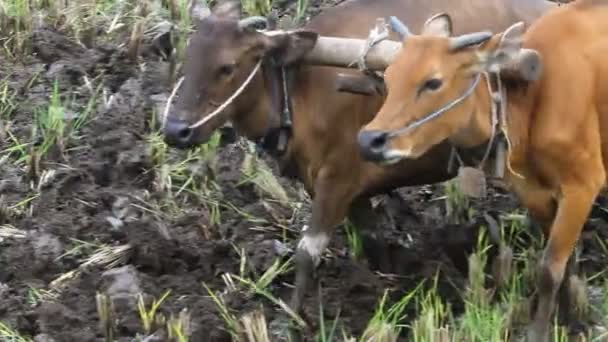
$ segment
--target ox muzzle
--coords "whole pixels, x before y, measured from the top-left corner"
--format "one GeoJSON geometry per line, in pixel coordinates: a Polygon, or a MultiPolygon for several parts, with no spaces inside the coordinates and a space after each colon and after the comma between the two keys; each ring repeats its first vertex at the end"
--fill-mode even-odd
{"type": "Polygon", "coordinates": [[[193,137],[194,130],[190,126],[189,122],[181,119],[168,117],[166,121],[163,130],[164,141],[170,146],[182,149],[191,148],[195,143],[193,137]]]}
{"type": "Polygon", "coordinates": [[[386,158],[385,154],[389,150],[388,143],[389,141],[387,132],[381,131],[371,130],[366,131],[360,131],[357,138],[358,143],[360,152],[363,158],[368,161],[375,162],[383,162],[386,158]]]}

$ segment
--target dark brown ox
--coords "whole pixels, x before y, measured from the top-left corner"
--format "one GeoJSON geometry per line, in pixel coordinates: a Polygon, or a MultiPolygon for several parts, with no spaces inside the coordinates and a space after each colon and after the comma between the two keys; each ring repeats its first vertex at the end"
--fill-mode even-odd
{"type": "Polygon", "coordinates": [[[270,36],[253,29],[262,21],[255,18],[240,19],[240,7],[223,6],[199,23],[189,42],[184,70],[185,79],[173,109],[168,115],[164,131],[166,142],[176,147],[185,148],[205,142],[213,131],[230,120],[238,133],[256,141],[278,128],[281,121],[273,106],[272,83],[263,71],[272,69],[271,58],[277,66],[291,65],[292,81],[293,127],[286,151],[279,159],[283,165],[290,165],[313,198],[312,218],[299,243],[296,254],[296,286],[291,305],[299,310],[313,270],[329,241],[334,229],[348,216],[364,230],[361,213],[370,211],[369,197],[398,187],[432,183],[445,180],[454,176],[446,171],[450,148],[447,144],[438,145],[426,157],[385,168],[365,161],[358,152],[357,135],[359,129],[373,118],[383,101],[381,96],[368,97],[335,91],[337,75],[347,69],[296,64],[313,48],[317,35],[365,39],[377,18],[396,14],[418,28],[422,26],[426,17],[438,11],[446,11],[452,14],[461,31],[484,29],[501,30],[518,21],[530,22],[554,5],[543,0],[352,0],[318,14],[303,30],[288,34],[270,36]],[[243,92],[214,117],[196,128],[191,127],[223,104],[252,75],[252,79],[243,92]],[[263,60],[261,71],[251,74],[259,60],[263,60]]]}
{"type": "Polygon", "coordinates": [[[366,155],[377,155],[376,160],[399,160],[420,157],[446,139],[460,147],[475,146],[492,137],[491,100],[484,74],[500,72],[506,91],[506,109],[503,130],[511,145],[507,159],[507,179],[525,207],[542,226],[548,240],[539,269],[538,289],[539,303],[528,335],[530,341],[548,341],[550,321],[555,305],[556,293],[564,278],[567,263],[596,197],[605,185],[608,160],[608,69],[605,58],[608,53],[608,1],[579,0],[551,11],[533,24],[524,35],[522,25],[516,25],[503,33],[494,36],[483,32],[450,38],[449,15],[440,15],[426,25],[422,35],[406,37],[403,48],[385,74],[389,95],[375,118],[361,130],[360,135],[366,155]],[[526,59],[528,71],[537,70],[536,75],[514,74],[526,59]],[[375,140],[373,146],[365,142],[375,140]]]}

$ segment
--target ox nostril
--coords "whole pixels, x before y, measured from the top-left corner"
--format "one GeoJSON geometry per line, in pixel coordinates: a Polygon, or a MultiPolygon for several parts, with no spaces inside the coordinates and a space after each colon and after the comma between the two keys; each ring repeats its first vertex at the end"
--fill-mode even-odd
{"type": "Polygon", "coordinates": [[[189,122],[184,120],[174,119],[169,118],[164,127],[164,132],[165,140],[169,145],[179,147],[188,147],[191,143],[194,134],[194,130],[190,126],[189,122]]]}
{"type": "Polygon", "coordinates": [[[375,152],[383,150],[386,146],[388,138],[388,133],[381,131],[370,130],[372,131],[362,131],[359,133],[358,140],[360,147],[375,152]]]}
{"type": "Polygon", "coordinates": [[[376,133],[371,139],[369,144],[370,148],[374,151],[378,151],[383,150],[387,142],[387,137],[388,135],[384,132],[373,132],[376,133]]]}
{"type": "Polygon", "coordinates": [[[189,126],[183,126],[185,127],[180,127],[177,131],[177,138],[182,141],[187,141],[189,140],[191,136],[193,131],[192,130],[189,126]]]}
{"type": "Polygon", "coordinates": [[[387,147],[388,139],[388,133],[381,131],[375,131],[361,131],[358,135],[358,143],[362,154],[365,159],[373,161],[381,160],[383,158],[383,154],[387,147]]]}

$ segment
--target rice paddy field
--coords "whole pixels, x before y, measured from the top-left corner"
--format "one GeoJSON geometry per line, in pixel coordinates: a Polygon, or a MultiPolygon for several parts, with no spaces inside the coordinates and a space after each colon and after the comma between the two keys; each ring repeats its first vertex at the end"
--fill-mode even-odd
{"type": "MultiPolygon", "coordinates": [[[[168,341],[289,341],[288,326],[298,328],[304,341],[521,341],[535,303],[535,269],[544,241],[512,195],[496,187],[483,200],[465,197],[454,182],[398,190],[401,197],[378,196],[373,203],[380,219],[376,231],[390,244],[388,249],[374,249],[374,241],[346,221],[334,237],[318,271],[318,289],[308,296],[302,317],[290,311],[287,305],[294,281],[292,253],[310,214],[310,199],[299,183],[279,177],[273,160],[227,129],[217,132],[211,142],[190,151],[171,150],[163,141],[156,124],[180,71],[184,47],[193,24],[187,0],[0,0],[0,342],[168,341]],[[488,224],[500,231],[499,243],[488,235],[488,224]],[[166,50],[169,31],[175,50],[166,50]]],[[[608,341],[608,203],[599,197],[578,244],[575,274],[564,283],[555,320],[554,341],[608,341]]],[[[282,27],[296,27],[340,0],[241,0],[247,14],[277,13],[282,27]]]]}

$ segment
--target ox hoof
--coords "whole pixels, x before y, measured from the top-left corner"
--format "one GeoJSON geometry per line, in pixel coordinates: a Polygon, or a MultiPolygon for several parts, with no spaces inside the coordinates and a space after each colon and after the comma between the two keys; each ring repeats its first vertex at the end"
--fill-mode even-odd
{"type": "Polygon", "coordinates": [[[549,342],[549,328],[548,326],[540,325],[535,323],[528,327],[527,332],[527,342],[549,342]]]}
{"type": "Polygon", "coordinates": [[[297,325],[292,322],[291,318],[284,314],[281,314],[267,322],[267,326],[268,336],[270,340],[275,341],[289,341],[291,337],[292,330],[295,330],[294,326],[297,325]]]}
{"type": "Polygon", "coordinates": [[[590,310],[590,304],[587,292],[587,289],[584,281],[580,279],[577,275],[572,275],[568,278],[567,287],[567,295],[568,303],[567,307],[568,311],[567,313],[567,317],[571,317],[577,321],[583,321],[587,315],[590,310]],[[573,311],[572,313],[569,311],[573,311]]]}

